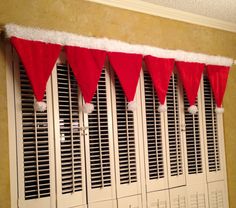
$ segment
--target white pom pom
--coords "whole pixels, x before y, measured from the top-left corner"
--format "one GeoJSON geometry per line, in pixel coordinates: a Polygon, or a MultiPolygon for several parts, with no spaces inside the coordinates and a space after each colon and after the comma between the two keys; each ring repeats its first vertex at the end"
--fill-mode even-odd
{"type": "Polygon", "coordinates": [[[94,109],[94,105],[90,103],[85,103],[83,106],[82,112],[83,111],[85,113],[89,114],[90,112],[91,114],[94,109]]]}
{"type": "Polygon", "coordinates": [[[166,112],[167,110],[167,106],[165,105],[160,104],[158,108],[158,112],[162,113],[160,112],[166,112]]]}
{"type": "Polygon", "coordinates": [[[132,101],[128,103],[128,110],[134,112],[136,109],[137,108],[136,103],[135,101],[132,101]]]}
{"type": "Polygon", "coordinates": [[[224,108],[220,107],[216,107],[215,110],[216,114],[220,114],[224,113],[224,108]]]}
{"type": "Polygon", "coordinates": [[[47,104],[45,102],[41,101],[36,101],[34,105],[35,110],[40,112],[44,112],[47,108],[47,104]]]}
{"type": "Polygon", "coordinates": [[[195,114],[199,111],[198,110],[197,106],[193,105],[192,105],[188,108],[188,112],[194,115],[195,114]]]}

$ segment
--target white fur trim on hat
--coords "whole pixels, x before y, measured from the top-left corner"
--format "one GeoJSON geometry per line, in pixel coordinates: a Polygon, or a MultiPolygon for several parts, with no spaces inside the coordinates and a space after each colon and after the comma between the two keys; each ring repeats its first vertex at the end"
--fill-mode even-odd
{"type": "Polygon", "coordinates": [[[172,58],[178,61],[193,62],[208,64],[226,66],[231,66],[233,63],[233,59],[225,57],[209,55],[200,53],[190,52],[179,50],[172,50],[149,46],[145,45],[131,44],[117,40],[110,39],[104,38],[99,38],[83,36],[65,32],[61,32],[52,30],[46,30],[38,28],[34,28],[21,26],[14,24],[8,24],[4,26],[8,37],[15,37],[22,38],[28,40],[42,41],[42,42],[58,44],[62,45],[75,46],[102,50],[116,52],[133,53],[135,54],[150,55],[161,58],[172,58]]]}
{"type": "Polygon", "coordinates": [[[194,115],[195,114],[199,111],[198,110],[197,106],[193,105],[192,105],[188,108],[188,112],[194,115]]]}
{"type": "Polygon", "coordinates": [[[35,110],[40,112],[44,112],[47,108],[47,104],[45,102],[41,101],[36,101],[34,105],[35,110]]]}
{"type": "Polygon", "coordinates": [[[159,113],[164,112],[168,111],[167,110],[167,106],[164,104],[165,105],[160,104],[158,107],[158,111],[159,113]]]}
{"type": "Polygon", "coordinates": [[[135,101],[130,101],[132,102],[128,102],[128,106],[127,110],[134,112],[136,110],[137,106],[135,101]]]}
{"type": "Polygon", "coordinates": [[[94,109],[94,105],[90,103],[85,103],[83,106],[82,110],[83,112],[88,114],[93,112],[94,109]]]}
{"type": "Polygon", "coordinates": [[[216,107],[215,110],[216,114],[220,114],[224,113],[224,108],[222,107],[216,107]]]}

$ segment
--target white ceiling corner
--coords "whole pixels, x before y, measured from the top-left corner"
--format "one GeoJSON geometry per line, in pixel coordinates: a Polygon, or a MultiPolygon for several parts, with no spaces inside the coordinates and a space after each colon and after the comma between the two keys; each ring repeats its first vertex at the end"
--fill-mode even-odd
{"type": "Polygon", "coordinates": [[[93,2],[121,8],[144,13],[156,16],[159,16],[167,18],[205,26],[215,28],[232,32],[236,32],[236,0],[86,0],[93,2]]]}

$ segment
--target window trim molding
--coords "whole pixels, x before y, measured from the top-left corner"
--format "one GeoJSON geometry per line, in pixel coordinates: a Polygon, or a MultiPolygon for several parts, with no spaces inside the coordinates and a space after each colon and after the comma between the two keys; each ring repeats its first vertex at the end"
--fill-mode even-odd
{"type": "Polygon", "coordinates": [[[234,23],[229,22],[217,19],[191,13],[175,9],[157,5],[152,3],[146,2],[139,0],[108,0],[110,1],[104,0],[87,0],[87,1],[95,3],[102,4],[109,6],[116,7],[142,13],[166,18],[184,22],[199,25],[208,27],[227,31],[232,32],[236,32],[236,24],[234,23]]]}
{"type": "Polygon", "coordinates": [[[14,81],[14,71],[13,71],[15,63],[13,60],[15,59],[13,51],[11,46],[9,42],[5,43],[6,61],[6,74],[7,96],[7,102],[8,124],[8,132],[9,154],[9,160],[10,182],[10,197],[11,207],[13,208],[17,208],[19,204],[18,203],[18,189],[17,166],[18,168],[17,161],[17,157],[16,128],[16,121],[15,106],[15,102],[14,81]],[[17,188],[16,186],[17,183],[17,188]]]}

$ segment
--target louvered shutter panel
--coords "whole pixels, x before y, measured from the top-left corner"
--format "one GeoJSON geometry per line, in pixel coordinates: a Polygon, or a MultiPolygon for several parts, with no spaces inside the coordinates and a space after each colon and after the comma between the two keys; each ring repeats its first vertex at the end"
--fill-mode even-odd
{"type": "Polygon", "coordinates": [[[85,175],[84,152],[83,137],[80,133],[82,118],[79,106],[79,93],[77,83],[71,69],[65,64],[57,64],[57,66],[53,73],[53,92],[54,96],[55,136],[55,143],[57,155],[56,163],[57,167],[57,195],[58,207],[64,208],[86,204],[86,198],[85,175]]]}
{"type": "MultiPolygon", "coordinates": [[[[186,160],[187,168],[186,166],[187,178],[187,185],[189,186],[195,184],[201,184],[199,183],[205,184],[206,182],[206,174],[204,162],[205,160],[203,138],[204,140],[203,131],[203,126],[202,119],[203,121],[202,112],[202,106],[200,105],[201,101],[200,90],[202,89],[199,89],[198,96],[197,96],[195,104],[198,108],[198,112],[194,115],[190,114],[188,111],[189,104],[187,98],[186,94],[184,92],[184,109],[185,131],[185,135],[186,157],[185,155],[186,160]]],[[[202,87],[202,80],[200,86],[202,87]]]]}
{"type": "Polygon", "coordinates": [[[173,73],[171,77],[169,85],[166,99],[167,109],[166,118],[165,116],[166,136],[167,156],[168,166],[169,172],[168,170],[169,180],[169,186],[172,187],[183,185],[185,184],[184,160],[183,151],[183,144],[181,130],[180,105],[180,87],[179,87],[177,74],[173,73]]]}
{"type": "Polygon", "coordinates": [[[225,182],[223,181],[219,181],[215,182],[212,182],[208,184],[209,200],[210,208],[227,208],[229,207],[227,199],[227,189],[225,187],[225,182]]]}
{"type": "MultiPolygon", "coordinates": [[[[200,104],[201,102],[201,97],[198,92],[195,104],[198,108],[198,112],[194,115],[190,114],[188,111],[189,103],[186,95],[184,92],[183,96],[184,102],[184,117],[185,123],[184,127],[185,139],[185,149],[186,154],[185,158],[186,164],[186,176],[187,192],[188,204],[190,208],[208,208],[208,196],[206,182],[206,175],[204,163],[204,149],[203,136],[202,125],[203,127],[202,118],[202,109],[200,104]]],[[[199,91],[201,93],[202,81],[201,83],[199,91]]]]}
{"type": "Polygon", "coordinates": [[[157,111],[159,104],[159,102],[149,74],[146,70],[141,74],[141,92],[142,90],[141,100],[143,108],[142,116],[143,124],[143,131],[144,149],[146,169],[146,182],[147,192],[152,191],[159,190],[167,188],[168,184],[167,178],[166,151],[165,143],[164,126],[164,119],[162,114],[157,111]]]}
{"type": "MultiPolygon", "coordinates": [[[[28,208],[36,207],[34,208],[47,207],[55,207],[54,201],[51,197],[55,191],[53,178],[54,174],[53,163],[54,158],[52,153],[53,151],[52,147],[53,143],[52,121],[50,113],[51,109],[51,103],[49,98],[47,101],[47,95],[44,96],[44,100],[47,104],[47,111],[41,112],[36,112],[34,108],[34,97],[33,92],[23,66],[17,67],[14,72],[18,80],[16,83],[15,90],[17,101],[16,107],[17,125],[17,136],[18,158],[19,196],[19,207],[28,208]]],[[[14,65],[17,66],[18,62],[14,65]]]]}
{"type": "Polygon", "coordinates": [[[87,181],[88,193],[88,203],[100,201],[109,200],[115,199],[115,183],[114,160],[112,127],[111,125],[112,121],[110,111],[111,113],[110,98],[110,77],[108,73],[107,69],[104,68],[99,81],[97,91],[93,98],[92,103],[94,106],[94,111],[90,114],[84,114],[84,125],[88,128],[87,132],[85,136],[86,152],[87,181]]]}
{"type": "Polygon", "coordinates": [[[170,202],[171,206],[169,207],[174,208],[189,208],[188,204],[187,195],[187,191],[185,186],[182,186],[184,187],[173,188],[169,190],[170,194],[170,202]]]}
{"type": "Polygon", "coordinates": [[[204,113],[205,117],[204,121],[205,131],[205,143],[206,153],[207,175],[207,180],[210,181],[222,180],[224,177],[223,169],[222,165],[225,161],[223,156],[224,152],[224,142],[219,131],[220,131],[220,118],[218,118],[222,115],[217,116],[215,112],[215,107],[216,107],[213,94],[211,88],[210,83],[206,75],[205,77],[204,75],[203,86],[204,89],[203,92],[204,113]]]}
{"type": "Polygon", "coordinates": [[[123,91],[117,77],[113,79],[112,91],[113,105],[112,104],[113,110],[113,119],[115,156],[116,166],[116,173],[117,195],[118,198],[131,195],[137,194],[141,192],[140,187],[139,158],[138,154],[139,148],[138,144],[137,123],[137,117],[136,112],[127,111],[127,102],[123,91]]]}
{"type": "Polygon", "coordinates": [[[147,194],[148,208],[168,208],[170,207],[169,190],[161,190],[163,191],[158,191],[149,193],[147,194]]]}

